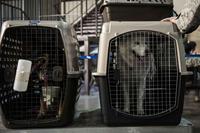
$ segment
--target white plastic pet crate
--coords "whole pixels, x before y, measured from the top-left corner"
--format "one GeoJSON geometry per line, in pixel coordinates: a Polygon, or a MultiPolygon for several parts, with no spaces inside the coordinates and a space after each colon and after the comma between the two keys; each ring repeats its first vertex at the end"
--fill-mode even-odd
{"type": "Polygon", "coordinates": [[[0,39],[0,103],[1,115],[5,126],[12,128],[41,127],[50,127],[67,125],[72,122],[74,113],[74,106],[76,98],[78,80],[79,78],[78,55],[78,45],[75,32],[71,25],[65,22],[57,21],[8,21],[3,24],[0,39]]]}
{"type": "Polygon", "coordinates": [[[100,36],[99,54],[98,59],[97,73],[94,73],[100,87],[102,110],[105,122],[109,125],[125,125],[123,126],[132,125],[175,125],[179,123],[181,118],[183,106],[185,82],[185,76],[189,74],[186,70],[184,57],[185,53],[181,37],[176,27],[170,23],[162,22],[126,22],[128,21],[114,22],[110,22],[104,23],[102,32],[100,36]]]}

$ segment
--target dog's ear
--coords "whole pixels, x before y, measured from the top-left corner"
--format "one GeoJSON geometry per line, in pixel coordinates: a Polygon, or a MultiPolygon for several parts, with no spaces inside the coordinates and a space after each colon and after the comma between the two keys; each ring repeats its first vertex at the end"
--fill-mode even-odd
{"type": "Polygon", "coordinates": [[[162,38],[158,35],[153,35],[153,36],[149,38],[149,40],[150,42],[148,43],[152,44],[156,44],[156,45],[161,43],[162,42],[162,38]]]}
{"type": "Polygon", "coordinates": [[[165,40],[161,40],[163,39],[157,35],[154,35],[148,39],[149,42],[148,43],[150,46],[150,51],[153,51],[158,49],[159,44],[163,41],[165,40]]]}

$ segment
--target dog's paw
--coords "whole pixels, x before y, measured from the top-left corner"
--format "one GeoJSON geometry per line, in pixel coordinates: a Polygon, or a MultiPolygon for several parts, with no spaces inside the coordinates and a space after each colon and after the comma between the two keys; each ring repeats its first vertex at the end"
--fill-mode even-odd
{"type": "Polygon", "coordinates": [[[130,110],[129,108],[124,108],[124,110],[123,111],[127,113],[131,111],[130,110]]]}
{"type": "Polygon", "coordinates": [[[37,116],[38,120],[40,118],[44,118],[45,116],[45,112],[39,112],[39,114],[37,116]]]}
{"type": "Polygon", "coordinates": [[[140,115],[143,115],[145,113],[144,110],[145,109],[140,109],[136,112],[140,115]]]}

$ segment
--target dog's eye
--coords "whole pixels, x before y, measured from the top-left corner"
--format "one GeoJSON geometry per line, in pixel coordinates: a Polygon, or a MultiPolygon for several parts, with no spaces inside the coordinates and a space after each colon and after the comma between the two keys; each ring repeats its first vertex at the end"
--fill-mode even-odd
{"type": "Polygon", "coordinates": [[[135,42],[136,46],[137,45],[141,44],[139,42],[135,42]]]}

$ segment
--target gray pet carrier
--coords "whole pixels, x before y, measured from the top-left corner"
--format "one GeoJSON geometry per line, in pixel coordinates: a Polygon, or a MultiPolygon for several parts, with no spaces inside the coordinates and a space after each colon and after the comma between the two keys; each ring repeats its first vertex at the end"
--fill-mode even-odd
{"type": "Polygon", "coordinates": [[[185,82],[185,76],[189,74],[186,70],[184,56],[185,54],[180,34],[177,30],[171,23],[159,22],[113,22],[104,23],[100,39],[98,62],[97,73],[93,74],[99,83],[101,96],[102,110],[105,122],[109,125],[125,125],[123,126],[132,125],[177,125],[180,121],[182,112],[185,82]]]}
{"type": "Polygon", "coordinates": [[[79,75],[78,58],[78,50],[77,52],[78,45],[74,29],[68,24],[64,22],[56,21],[8,21],[3,24],[0,39],[0,95],[1,115],[5,126],[12,128],[41,127],[46,127],[63,126],[71,123],[73,119],[75,99],[76,99],[77,87],[79,75]]]}

